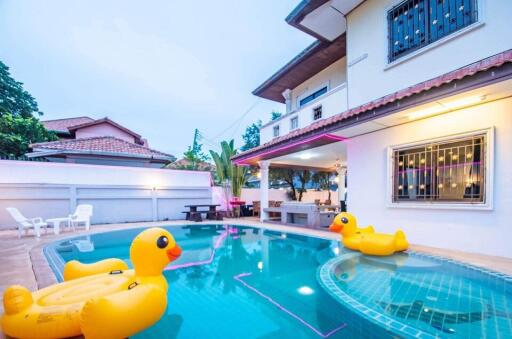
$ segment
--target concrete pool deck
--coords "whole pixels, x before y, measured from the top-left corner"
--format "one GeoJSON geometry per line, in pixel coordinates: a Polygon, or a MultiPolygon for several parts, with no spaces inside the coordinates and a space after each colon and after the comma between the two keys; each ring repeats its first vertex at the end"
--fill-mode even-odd
{"type": "MultiPolygon", "coordinates": [[[[31,232],[28,236],[18,239],[17,230],[0,230],[0,254],[2,258],[0,262],[0,288],[1,298],[5,289],[11,285],[17,284],[22,285],[33,291],[58,282],[46,259],[42,249],[48,244],[57,240],[88,234],[92,234],[115,230],[145,227],[216,224],[220,222],[208,221],[199,223],[180,220],[174,221],[151,222],[93,225],[90,231],[80,229],[74,232],[67,231],[55,236],[50,228],[48,234],[43,233],[39,240],[31,232]]],[[[512,258],[496,257],[458,251],[415,245],[411,245],[411,250],[437,255],[512,275],[512,258]]],[[[254,226],[279,231],[298,233],[333,240],[339,240],[339,235],[327,231],[275,224],[263,223],[254,218],[242,218],[238,219],[225,219],[222,224],[254,226]]],[[[3,313],[3,301],[0,308],[3,313]]],[[[0,338],[4,338],[1,331],[0,338]]]]}

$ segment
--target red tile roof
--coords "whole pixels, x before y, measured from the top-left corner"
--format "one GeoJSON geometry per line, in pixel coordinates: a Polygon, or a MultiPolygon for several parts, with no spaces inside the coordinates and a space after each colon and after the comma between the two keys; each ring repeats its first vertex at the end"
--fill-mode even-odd
{"type": "Polygon", "coordinates": [[[144,146],[132,143],[110,136],[104,136],[100,137],[96,137],[64,140],[32,144],[31,147],[35,152],[49,150],[72,152],[82,153],[82,152],[95,154],[108,153],[112,155],[127,156],[169,158],[169,159],[174,158],[172,155],[157,151],[144,146]]]}
{"type": "Polygon", "coordinates": [[[75,131],[82,128],[96,125],[100,124],[105,123],[109,124],[133,136],[140,141],[141,135],[140,135],[125,127],[115,122],[107,117],[99,119],[88,121],[68,127],[68,128],[70,132],[75,131]]]}
{"type": "Polygon", "coordinates": [[[297,138],[303,135],[320,131],[324,128],[349,118],[385,105],[393,102],[446,84],[494,67],[498,67],[504,64],[512,61],[512,49],[511,49],[450,72],[432,79],[414,85],[377,99],[322,120],[305,127],[296,130],[280,137],[275,138],[264,144],[236,155],[232,159],[246,158],[265,149],[271,148],[275,145],[297,138]]]}
{"type": "Polygon", "coordinates": [[[83,116],[84,117],[79,117],[59,119],[43,121],[42,122],[46,129],[53,131],[62,132],[69,132],[69,127],[94,121],[92,118],[83,116]]]}

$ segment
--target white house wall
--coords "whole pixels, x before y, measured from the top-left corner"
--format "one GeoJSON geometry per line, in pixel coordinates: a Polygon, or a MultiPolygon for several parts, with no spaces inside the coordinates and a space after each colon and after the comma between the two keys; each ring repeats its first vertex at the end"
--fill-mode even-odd
{"type": "Polygon", "coordinates": [[[78,204],[92,204],[94,209],[92,223],[105,223],[136,222],[179,219],[183,218],[184,205],[212,203],[211,178],[208,172],[170,170],[113,166],[84,165],[15,161],[0,161],[0,228],[14,227],[15,223],[5,210],[6,207],[17,207],[27,218],[39,217],[48,218],[63,217],[72,213],[78,204]]]}
{"type": "Polygon", "coordinates": [[[280,135],[285,135],[292,131],[291,126],[291,119],[298,115],[298,128],[306,127],[314,122],[313,115],[313,109],[321,105],[322,107],[322,118],[326,118],[342,112],[347,109],[346,65],[346,59],[342,58],[311,78],[292,90],[292,110],[277,120],[262,127],[260,134],[260,139],[263,144],[269,141],[273,138],[273,130],[274,126],[279,125],[280,135]],[[301,107],[297,107],[299,99],[311,94],[325,86],[328,86],[328,93],[309,103],[301,107]]]}
{"type": "MultiPolygon", "coordinates": [[[[512,44],[510,21],[512,10],[512,1],[506,0],[477,0],[481,7],[478,14],[482,24],[478,24],[464,34],[453,33],[445,43],[433,43],[438,47],[432,48],[428,46],[418,52],[424,52],[390,68],[387,67],[388,41],[387,10],[403,0],[367,0],[348,15],[347,44],[349,106],[354,107],[407,87],[443,74],[511,48],[512,44]]],[[[407,55],[397,61],[408,59],[407,55]]]]}
{"type": "Polygon", "coordinates": [[[338,86],[345,82],[347,78],[346,69],[346,58],[344,57],[329,66],[304,82],[292,90],[292,111],[298,109],[298,98],[309,95],[327,85],[329,90],[338,86]]]}
{"type": "Polygon", "coordinates": [[[512,99],[508,98],[474,107],[386,129],[347,140],[348,158],[348,209],[356,215],[360,225],[373,224],[378,231],[391,232],[401,227],[406,233],[411,243],[503,256],[512,257],[512,247],[510,243],[512,236],[512,155],[510,148],[512,144],[512,99]],[[494,186],[490,187],[494,202],[494,210],[465,210],[417,209],[388,207],[388,198],[386,188],[388,183],[387,170],[387,150],[389,146],[409,143],[483,129],[495,126],[494,159],[494,186]]]}

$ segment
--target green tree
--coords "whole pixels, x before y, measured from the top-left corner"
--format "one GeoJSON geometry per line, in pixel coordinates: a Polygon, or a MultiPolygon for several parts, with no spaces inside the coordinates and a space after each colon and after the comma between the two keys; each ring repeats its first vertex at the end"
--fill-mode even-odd
{"type": "Polygon", "coordinates": [[[303,171],[299,171],[297,176],[299,181],[300,181],[301,187],[299,188],[299,192],[298,201],[302,201],[303,195],[303,194],[306,190],[305,187],[307,183],[311,180],[311,171],[307,170],[301,170],[303,171]]]}
{"type": "Polygon", "coordinates": [[[190,165],[192,170],[197,170],[200,165],[208,160],[208,155],[202,152],[202,145],[199,141],[200,135],[198,129],[195,129],[193,142],[192,146],[187,147],[189,148],[184,153],[184,158],[190,161],[190,165]]]}
{"type": "Polygon", "coordinates": [[[279,118],[283,115],[281,112],[274,111],[272,112],[271,113],[271,121],[273,121],[279,118]]]}
{"type": "Polygon", "coordinates": [[[233,196],[240,197],[242,188],[245,184],[248,178],[248,168],[244,166],[238,166],[231,162],[231,158],[237,153],[237,149],[234,148],[234,139],[229,142],[225,141],[220,142],[222,151],[220,154],[210,149],[211,156],[215,163],[216,167],[217,180],[225,189],[226,199],[228,195],[227,193],[228,186],[231,186],[231,192],[233,196]]]}
{"type": "Polygon", "coordinates": [[[38,115],[42,115],[38,108],[36,100],[23,88],[23,84],[13,79],[9,71],[9,69],[4,63],[0,61],[0,115],[9,114],[9,113],[16,117],[20,116],[24,118],[31,118],[33,113],[37,113],[38,115]]]}
{"type": "Polygon", "coordinates": [[[244,141],[244,145],[240,148],[242,151],[246,151],[260,145],[260,129],[262,126],[262,122],[263,121],[259,120],[258,121],[254,123],[247,127],[242,137],[244,141]]]}
{"type": "Polygon", "coordinates": [[[58,139],[55,134],[46,130],[39,120],[32,115],[35,113],[42,115],[38,108],[37,102],[27,91],[23,89],[23,84],[12,78],[8,68],[4,63],[0,61],[0,154],[4,156],[20,156],[28,152],[30,143],[50,141],[58,139]]]}
{"type": "Polygon", "coordinates": [[[289,185],[290,189],[290,199],[296,201],[297,199],[297,189],[295,185],[295,179],[298,173],[294,169],[288,168],[270,168],[269,173],[269,178],[271,182],[278,181],[284,181],[289,185]]]}
{"type": "Polygon", "coordinates": [[[315,172],[312,176],[312,181],[317,184],[321,190],[327,190],[328,192],[328,198],[329,202],[331,200],[330,181],[330,173],[328,172],[324,172],[318,171],[320,172],[315,172]]]}
{"type": "Polygon", "coordinates": [[[9,113],[0,114],[0,155],[7,156],[12,156],[16,157],[21,156],[29,151],[29,145],[33,143],[56,140],[58,139],[55,134],[46,130],[39,120],[34,117],[28,117],[16,116],[9,113]]]}

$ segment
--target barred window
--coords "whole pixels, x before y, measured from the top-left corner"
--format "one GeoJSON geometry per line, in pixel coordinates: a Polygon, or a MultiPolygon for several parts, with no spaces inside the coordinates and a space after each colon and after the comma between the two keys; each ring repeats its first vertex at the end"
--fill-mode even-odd
{"type": "Polygon", "coordinates": [[[290,129],[293,130],[298,128],[299,127],[298,124],[298,118],[297,116],[290,119],[290,129]]]}
{"type": "Polygon", "coordinates": [[[388,13],[389,63],[411,52],[438,40],[476,22],[478,18],[477,0],[406,0],[391,9],[388,13]]]}
{"type": "Polygon", "coordinates": [[[280,129],[279,125],[277,125],[273,127],[273,137],[278,137],[280,133],[280,129]]]}
{"type": "Polygon", "coordinates": [[[421,201],[438,202],[456,202],[485,203],[486,140],[486,133],[468,137],[452,139],[434,143],[427,143],[406,148],[393,149],[393,202],[421,201]]]}
{"type": "Polygon", "coordinates": [[[313,109],[313,120],[317,120],[322,118],[322,106],[319,106],[313,109]]]}

